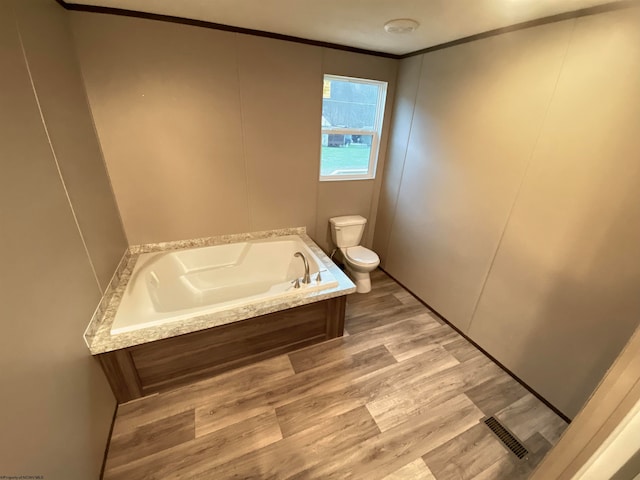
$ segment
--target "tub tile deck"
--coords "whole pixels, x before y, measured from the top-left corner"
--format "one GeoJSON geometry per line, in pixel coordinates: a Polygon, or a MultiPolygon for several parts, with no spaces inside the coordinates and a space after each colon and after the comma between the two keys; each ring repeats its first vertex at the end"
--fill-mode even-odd
{"type": "Polygon", "coordinates": [[[134,401],[119,407],[106,466],[104,479],[238,478],[365,479],[525,479],[562,433],[567,424],[380,270],[372,274],[373,290],[369,295],[350,295],[347,309],[346,336],[271,359],[188,386],[134,401]],[[528,459],[520,462],[478,421],[493,414],[521,439],[530,452],[528,459]]]}

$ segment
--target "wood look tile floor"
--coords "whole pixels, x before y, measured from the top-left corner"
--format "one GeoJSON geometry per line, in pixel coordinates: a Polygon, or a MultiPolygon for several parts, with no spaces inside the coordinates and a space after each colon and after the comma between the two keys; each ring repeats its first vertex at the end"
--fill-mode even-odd
{"type": "Polygon", "coordinates": [[[384,273],[378,270],[372,274],[373,291],[365,295],[352,294],[347,303],[346,336],[252,365],[194,384],[119,406],[103,477],[107,480],[165,479],[410,479],[414,480],[485,479],[525,479],[560,436],[566,423],[384,273]],[[480,420],[492,414],[520,439],[530,452],[525,460],[517,460],[480,420]]]}

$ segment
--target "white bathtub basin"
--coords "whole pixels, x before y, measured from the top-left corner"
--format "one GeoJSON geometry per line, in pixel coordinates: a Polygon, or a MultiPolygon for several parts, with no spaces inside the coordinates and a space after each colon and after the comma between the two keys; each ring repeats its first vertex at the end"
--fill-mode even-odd
{"type": "Polygon", "coordinates": [[[111,330],[112,334],[127,332],[236,308],[247,307],[259,302],[281,299],[338,286],[338,281],[323,266],[321,270],[321,281],[316,281],[317,274],[322,263],[298,236],[293,235],[167,252],[141,254],[138,259],[117,311],[111,330]],[[293,256],[299,250],[307,257],[312,283],[296,289],[292,282],[304,274],[303,260],[293,256]]]}

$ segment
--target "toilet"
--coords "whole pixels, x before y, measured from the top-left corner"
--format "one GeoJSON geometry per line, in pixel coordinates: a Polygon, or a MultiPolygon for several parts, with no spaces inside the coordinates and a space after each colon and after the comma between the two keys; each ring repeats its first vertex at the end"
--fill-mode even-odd
{"type": "Polygon", "coordinates": [[[347,272],[356,285],[356,291],[359,293],[368,293],[371,289],[370,272],[374,270],[380,263],[380,259],[376,253],[364,247],[359,245],[363,234],[367,219],[358,215],[350,215],[330,218],[332,239],[335,244],[340,250],[343,256],[347,272]]]}

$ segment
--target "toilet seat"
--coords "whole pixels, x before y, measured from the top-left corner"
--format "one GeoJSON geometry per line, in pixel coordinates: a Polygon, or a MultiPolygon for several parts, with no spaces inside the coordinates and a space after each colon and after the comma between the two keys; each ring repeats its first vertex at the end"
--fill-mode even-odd
{"type": "Polygon", "coordinates": [[[356,266],[366,267],[375,264],[377,265],[380,261],[378,255],[374,252],[362,246],[355,246],[346,248],[345,255],[346,259],[351,263],[356,266]]]}

